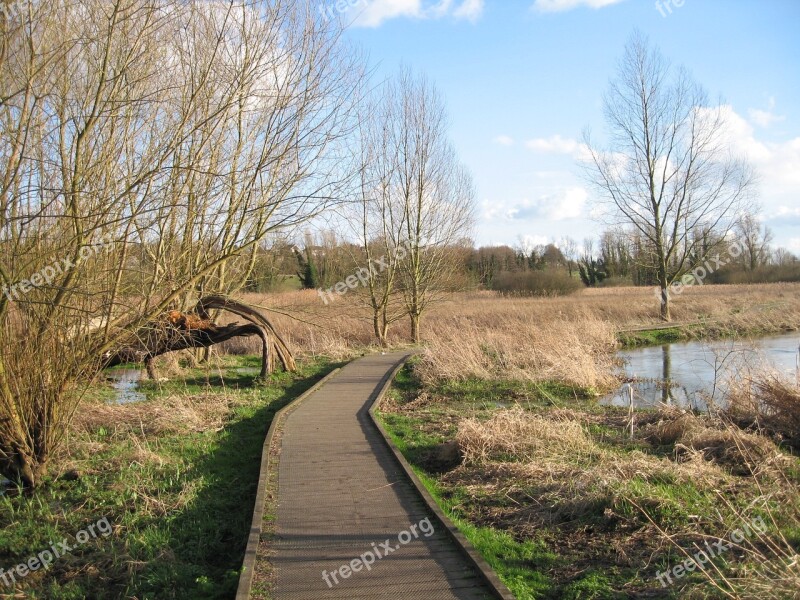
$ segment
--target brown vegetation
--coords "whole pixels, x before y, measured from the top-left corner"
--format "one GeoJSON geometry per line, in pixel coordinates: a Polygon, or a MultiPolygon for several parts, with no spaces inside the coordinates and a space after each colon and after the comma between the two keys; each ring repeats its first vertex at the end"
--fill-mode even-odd
{"type": "Polygon", "coordinates": [[[745,429],[763,430],[796,450],[800,450],[800,386],[793,384],[776,373],[762,373],[746,377],[733,387],[727,397],[726,414],[736,423],[745,429]]]}
{"type": "Polygon", "coordinates": [[[456,440],[465,462],[475,464],[511,456],[518,460],[533,462],[537,460],[559,456],[564,459],[597,454],[598,449],[586,433],[581,423],[567,418],[547,418],[527,412],[520,408],[498,411],[490,420],[484,422],[474,418],[467,418],[460,423],[456,440]]]}
{"type": "MultiPolygon", "coordinates": [[[[712,417],[694,415],[669,407],[648,415],[634,441],[624,434],[624,421],[614,415],[568,410],[532,412],[517,408],[496,410],[488,417],[466,417],[459,422],[456,437],[463,463],[440,478],[444,490],[463,489],[472,500],[460,506],[471,522],[508,531],[516,539],[549,539],[559,555],[571,557],[551,573],[559,580],[569,581],[577,570],[589,568],[634,568],[640,576],[626,591],[627,597],[647,597],[660,587],[653,575],[642,576],[666,553],[676,550],[675,565],[701,548],[703,541],[721,539],[759,514],[767,522],[767,530],[753,534],[736,547],[731,565],[719,570],[710,566],[704,577],[717,593],[730,598],[789,597],[797,588],[800,572],[792,546],[780,531],[800,523],[795,484],[789,476],[798,459],[783,455],[769,439],[739,430],[712,417]]],[[[685,588],[686,597],[701,597],[704,592],[685,588]]]]}
{"type": "MultiPolygon", "coordinates": [[[[661,320],[653,305],[654,288],[624,287],[586,289],[565,298],[506,298],[490,291],[453,294],[443,303],[431,308],[421,332],[425,349],[418,371],[428,380],[475,377],[484,379],[557,380],[579,387],[599,389],[614,383],[612,352],[617,346],[616,334],[620,331],[658,326],[661,320]]],[[[684,332],[690,336],[732,336],[796,330],[800,324],[800,284],[771,284],[767,285],[701,286],[688,288],[672,302],[672,316],[680,322],[694,324],[684,332]]],[[[265,295],[247,294],[244,300],[266,311],[293,351],[300,354],[327,355],[337,359],[357,355],[373,343],[372,320],[366,299],[356,290],[324,306],[317,292],[307,291],[265,295]]],[[[226,342],[225,348],[232,353],[256,353],[258,348],[251,341],[226,342]]],[[[409,342],[403,332],[391,331],[387,341],[395,347],[409,342]]]]}

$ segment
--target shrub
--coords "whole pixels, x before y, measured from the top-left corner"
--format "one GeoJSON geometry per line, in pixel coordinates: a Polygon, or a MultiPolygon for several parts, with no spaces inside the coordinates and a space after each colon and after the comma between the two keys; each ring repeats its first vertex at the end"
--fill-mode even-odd
{"type": "Polygon", "coordinates": [[[732,284],[751,284],[768,283],[791,282],[800,282],[800,264],[789,264],[785,265],[775,265],[763,266],[753,270],[743,270],[732,268],[725,268],[711,274],[707,280],[708,283],[732,284]]]}
{"type": "Polygon", "coordinates": [[[579,280],[560,270],[543,270],[517,273],[507,272],[501,273],[495,277],[493,284],[494,289],[505,295],[524,296],[562,296],[571,294],[583,288],[579,280]]]}

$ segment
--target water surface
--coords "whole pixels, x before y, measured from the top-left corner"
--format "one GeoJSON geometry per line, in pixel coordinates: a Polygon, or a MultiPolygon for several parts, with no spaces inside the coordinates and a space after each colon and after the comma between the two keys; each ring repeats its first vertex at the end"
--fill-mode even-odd
{"type": "Polygon", "coordinates": [[[112,383],[112,387],[117,391],[113,401],[118,404],[124,404],[134,402],[142,401],[146,399],[145,394],[139,390],[139,384],[143,377],[144,372],[140,369],[115,369],[107,373],[107,377],[112,383]]]}
{"type": "Polygon", "coordinates": [[[625,384],[619,390],[603,399],[601,403],[617,406],[629,406],[631,386],[634,394],[634,406],[649,407],[664,403],[702,410],[707,410],[708,399],[718,402],[722,399],[726,380],[749,369],[768,367],[792,377],[796,375],[800,342],[800,332],[749,340],[696,341],[621,351],[618,356],[625,361],[624,371],[626,377],[635,380],[630,384],[625,384]]]}

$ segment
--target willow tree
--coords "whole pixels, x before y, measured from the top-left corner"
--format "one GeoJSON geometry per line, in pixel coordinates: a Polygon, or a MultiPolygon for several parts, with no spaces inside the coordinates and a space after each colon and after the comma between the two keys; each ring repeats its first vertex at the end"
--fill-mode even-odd
{"type": "Polygon", "coordinates": [[[636,33],[627,46],[616,75],[604,97],[604,110],[610,141],[606,149],[595,146],[587,135],[585,140],[591,157],[587,174],[611,209],[608,213],[614,223],[628,227],[645,241],[646,252],[641,254],[642,266],[654,272],[659,286],[662,319],[670,321],[670,285],[693,268],[692,260],[704,261],[707,257],[694,240],[694,231],[705,230],[724,236],[731,229],[740,208],[753,186],[753,173],[746,161],[734,155],[726,139],[726,107],[710,103],[704,90],[682,69],[674,70],[657,49],[651,48],[645,38],[636,33]]]}
{"type": "Polygon", "coordinates": [[[0,67],[0,215],[0,335],[0,473],[32,487],[40,482],[49,458],[60,442],[89,376],[95,373],[104,353],[168,309],[189,305],[205,294],[236,291],[248,277],[260,242],[271,232],[311,217],[338,196],[338,184],[347,178],[339,156],[352,127],[352,101],[360,71],[333,24],[318,17],[306,1],[288,0],[187,1],[182,0],[24,0],[0,21],[3,61],[0,67]]]}

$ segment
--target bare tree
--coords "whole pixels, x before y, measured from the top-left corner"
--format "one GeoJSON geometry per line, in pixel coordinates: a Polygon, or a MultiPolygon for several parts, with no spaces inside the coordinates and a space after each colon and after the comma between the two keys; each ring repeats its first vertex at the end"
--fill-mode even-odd
{"type": "Polygon", "coordinates": [[[773,263],[779,266],[783,266],[790,265],[797,262],[798,258],[788,250],[782,247],[778,247],[773,253],[772,259],[773,263]]]}
{"type": "Polygon", "coordinates": [[[562,252],[567,262],[568,271],[570,276],[572,276],[579,256],[577,241],[573,238],[565,235],[559,242],[559,248],[562,252]]]}
{"type": "Polygon", "coordinates": [[[397,103],[395,120],[391,125],[397,156],[395,193],[404,216],[402,231],[403,239],[396,241],[407,246],[409,256],[400,263],[401,285],[410,322],[410,334],[414,342],[420,342],[420,320],[427,307],[452,288],[451,278],[457,271],[452,267],[459,259],[459,246],[466,244],[474,223],[474,187],[470,173],[458,160],[447,135],[447,119],[444,103],[432,84],[423,77],[416,77],[408,71],[403,71],[389,93],[397,103]]]}
{"type": "Polygon", "coordinates": [[[167,310],[191,306],[204,295],[238,291],[252,271],[259,245],[267,234],[311,217],[336,198],[346,178],[340,158],[352,128],[353,96],[361,70],[332,23],[319,16],[305,0],[229,0],[221,2],[130,0],[22,0],[22,8],[0,22],[3,61],[0,68],[0,279],[4,294],[0,298],[0,472],[29,486],[37,486],[90,377],[102,363],[102,356],[167,310]]]}
{"type": "Polygon", "coordinates": [[[357,225],[356,237],[361,240],[362,251],[367,271],[365,295],[372,313],[373,331],[378,342],[383,346],[387,346],[389,327],[405,315],[397,286],[399,261],[406,258],[407,249],[402,245],[407,215],[404,205],[397,201],[398,148],[396,144],[394,125],[399,118],[398,104],[393,96],[394,86],[384,84],[365,99],[359,127],[359,182],[357,194],[358,202],[354,203],[355,217],[352,222],[357,225]]]}
{"type": "Polygon", "coordinates": [[[771,256],[770,244],[772,240],[772,233],[766,225],[762,225],[758,218],[753,213],[748,211],[740,215],[735,224],[735,232],[742,248],[741,260],[745,269],[752,271],[769,263],[771,256]]]}
{"type": "Polygon", "coordinates": [[[646,243],[646,266],[654,270],[660,290],[662,320],[670,320],[669,286],[691,268],[690,257],[697,257],[697,249],[692,242],[692,232],[700,228],[720,232],[729,232],[741,204],[753,186],[754,176],[747,162],[731,155],[724,141],[725,111],[721,105],[710,105],[706,94],[682,69],[674,71],[658,50],[652,48],[641,34],[635,34],[627,46],[617,74],[604,98],[604,110],[611,142],[606,150],[595,146],[587,133],[584,138],[592,157],[586,173],[610,206],[613,222],[631,227],[646,243]]]}
{"type": "Polygon", "coordinates": [[[455,276],[465,261],[462,251],[473,224],[474,192],[470,175],[458,161],[447,136],[447,122],[443,101],[429,82],[405,70],[372,92],[365,104],[360,126],[358,163],[361,176],[351,211],[354,230],[367,264],[380,263],[380,269],[372,271],[365,285],[367,301],[372,311],[375,337],[385,345],[389,326],[403,316],[409,316],[411,337],[415,342],[420,340],[420,318],[428,306],[457,284],[455,276]]]}

